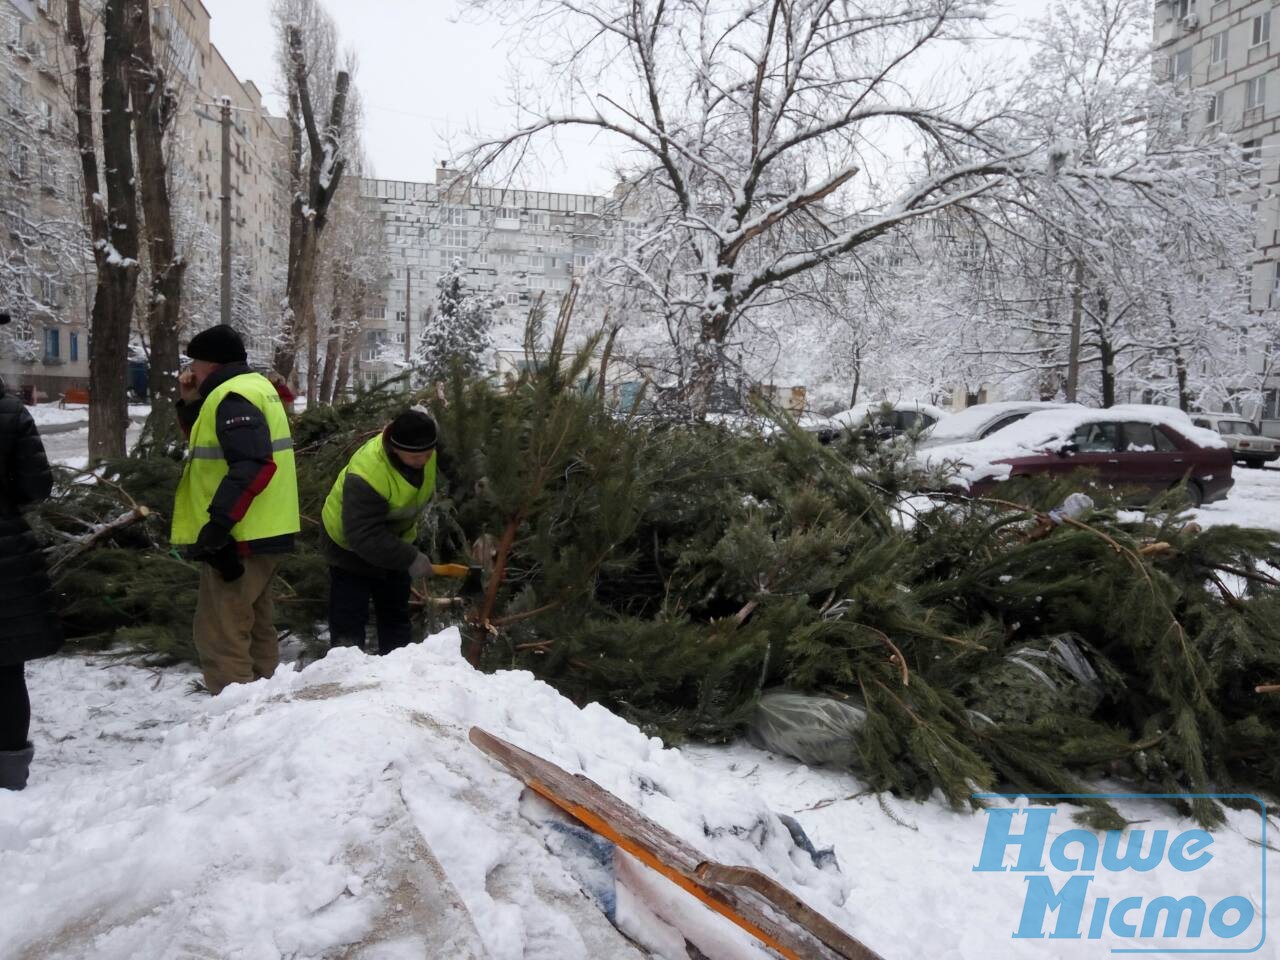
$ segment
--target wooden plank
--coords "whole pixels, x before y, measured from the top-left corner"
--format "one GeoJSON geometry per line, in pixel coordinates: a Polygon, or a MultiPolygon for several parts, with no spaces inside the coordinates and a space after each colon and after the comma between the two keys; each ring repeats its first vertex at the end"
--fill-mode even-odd
{"type": "Polygon", "coordinates": [[[504,765],[531,789],[640,860],[789,960],[883,960],[880,956],[813,909],[773,879],[749,867],[729,866],[706,860],[695,849],[583,775],[573,775],[554,764],[474,726],[468,736],[474,745],[504,765]]]}

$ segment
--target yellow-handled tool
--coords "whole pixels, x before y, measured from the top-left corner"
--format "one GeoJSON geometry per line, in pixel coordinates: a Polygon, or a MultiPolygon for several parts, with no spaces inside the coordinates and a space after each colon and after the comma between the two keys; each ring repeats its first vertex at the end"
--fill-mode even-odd
{"type": "Polygon", "coordinates": [[[432,564],[431,568],[434,576],[445,577],[455,579],[462,579],[468,576],[472,568],[464,564],[450,563],[444,564],[432,564]]]}
{"type": "Polygon", "coordinates": [[[461,590],[462,595],[473,594],[478,594],[482,588],[481,567],[455,563],[431,564],[432,572],[434,576],[464,581],[461,590]]]}

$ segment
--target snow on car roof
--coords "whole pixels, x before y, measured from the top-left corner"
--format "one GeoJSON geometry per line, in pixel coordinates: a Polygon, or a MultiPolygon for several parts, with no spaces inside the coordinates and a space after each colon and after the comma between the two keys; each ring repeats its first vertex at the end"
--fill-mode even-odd
{"type": "Polygon", "coordinates": [[[879,410],[887,406],[895,411],[914,411],[926,414],[939,421],[951,415],[948,411],[928,403],[920,401],[900,401],[877,400],[863,402],[849,409],[832,415],[830,419],[844,426],[858,426],[865,422],[871,412],[879,410]]]}
{"type": "Polygon", "coordinates": [[[1039,454],[1064,442],[1082,425],[1095,422],[1139,422],[1167,425],[1200,447],[1225,449],[1226,443],[1217,432],[1195,426],[1187,414],[1178,409],[1151,405],[1132,404],[1101,409],[1078,406],[1061,406],[1036,412],[982,440],[940,445],[919,451],[916,458],[919,465],[927,469],[948,468],[956,472],[956,479],[969,483],[988,478],[1007,478],[1010,473],[1010,465],[1001,461],[1039,454]]]}
{"type": "Polygon", "coordinates": [[[965,442],[974,439],[991,422],[1011,413],[1052,409],[1070,405],[1039,401],[999,401],[974,405],[938,421],[926,434],[922,446],[934,446],[943,443],[965,442]]]}

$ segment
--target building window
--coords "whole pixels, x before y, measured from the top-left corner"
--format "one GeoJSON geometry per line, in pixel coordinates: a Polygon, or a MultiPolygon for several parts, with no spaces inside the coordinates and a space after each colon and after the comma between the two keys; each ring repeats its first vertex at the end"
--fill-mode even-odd
{"type": "Polygon", "coordinates": [[[468,247],[470,242],[468,231],[454,228],[442,230],[442,245],[446,247],[468,247]]]}
{"type": "Polygon", "coordinates": [[[1262,418],[1269,420],[1275,420],[1280,419],[1280,389],[1269,389],[1264,392],[1262,418]]]}
{"type": "Polygon", "coordinates": [[[1241,144],[1243,158],[1245,162],[1258,165],[1261,161],[1262,139],[1252,139],[1241,144]]]}
{"type": "Polygon", "coordinates": [[[1252,79],[1245,82],[1245,111],[1244,120],[1246,124],[1259,122],[1265,115],[1266,87],[1266,76],[1264,75],[1252,79]]]}
{"type": "Polygon", "coordinates": [[[46,328],[45,335],[45,360],[56,360],[60,358],[60,330],[53,328],[46,328]]]}
{"type": "Polygon", "coordinates": [[[1252,34],[1251,45],[1254,46],[1269,42],[1270,24],[1270,10],[1252,18],[1252,34]]]}
{"type": "Polygon", "coordinates": [[[519,220],[521,211],[517,208],[503,207],[498,207],[495,211],[495,219],[519,220]]]}
{"type": "Polygon", "coordinates": [[[546,229],[549,225],[549,214],[545,212],[531,212],[529,216],[529,226],[536,228],[541,228],[546,229]]]}
{"type": "Polygon", "coordinates": [[[1174,58],[1174,80],[1182,80],[1188,78],[1191,72],[1192,58],[1192,50],[1190,48],[1177,52],[1174,58]]]}
{"type": "Polygon", "coordinates": [[[79,360],[79,332],[69,332],[69,360],[74,363],[79,360]]]}
{"type": "Polygon", "coordinates": [[[520,301],[520,294],[517,292],[508,292],[505,296],[505,300],[508,305],[518,305],[520,301]]]}
{"type": "Polygon", "coordinates": [[[1209,101],[1206,120],[1207,126],[1212,127],[1219,125],[1222,121],[1224,101],[1224,93],[1220,92],[1210,97],[1209,101]]]}
{"type": "Polygon", "coordinates": [[[1172,7],[1173,17],[1178,20],[1182,20],[1191,12],[1192,4],[1192,0],[1174,0],[1172,7]]]}
{"type": "Polygon", "coordinates": [[[466,211],[458,207],[443,207],[441,213],[441,224],[448,226],[466,226],[466,211]]]}
{"type": "Polygon", "coordinates": [[[1210,65],[1217,65],[1225,62],[1227,58],[1228,42],[1228,30],[1223,30],[1211,37],[1210,54],[1210,65]]]}

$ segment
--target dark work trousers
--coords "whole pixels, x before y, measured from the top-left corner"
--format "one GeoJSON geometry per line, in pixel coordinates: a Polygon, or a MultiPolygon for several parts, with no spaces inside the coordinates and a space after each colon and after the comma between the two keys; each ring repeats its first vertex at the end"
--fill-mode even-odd
{"type": "Polygon", "coordinates": [[[407,572],[387,571],[375,577],[366,576],[330,565],[330,589],[329,622],[331,646],[363,646],[371,601],[373,605],[378,639],[378,654],[383,655],[410,643],[411,627],[409,605],[411,581],[407,572]]]}
{"type": "Polygon", "coordinates": [[[25,680],[25,664],[0,665],[0,752],[24,750],[28,741],[30,720],[30,702],[25,680]]]}

